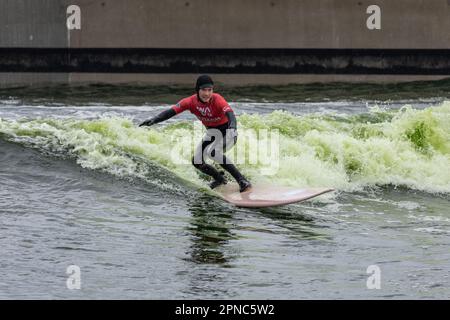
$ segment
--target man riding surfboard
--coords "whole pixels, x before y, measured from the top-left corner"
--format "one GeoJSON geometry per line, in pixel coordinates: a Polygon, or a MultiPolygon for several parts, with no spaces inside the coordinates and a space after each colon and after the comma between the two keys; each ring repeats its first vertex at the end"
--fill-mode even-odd
{"type": "Polygon", "coordinates": [[[205,156],[217,162],[224,169],[231,174],[240,186],[240,192],[248,191],[252,184],[245,178],[231,161],[224,153],[234,146],[237,140],[237,122],[233,111],[224,98],[220,95],[213,92],[214,88],[214,81],[207,75],[201,75],[196,82],[196,94],[183,99],[174,106],[169,109],[162,112],[156,116],[143,122],[138,126],[149,126],[166,120],[182,112],[188,110],[196,116],[203,124],[207,129],[206,134],[195,150],[192,162],[195,168],[214,179],[209,185],[213,189],[227,182],[223,171],[219,171],[205,162],[205,156]]]}

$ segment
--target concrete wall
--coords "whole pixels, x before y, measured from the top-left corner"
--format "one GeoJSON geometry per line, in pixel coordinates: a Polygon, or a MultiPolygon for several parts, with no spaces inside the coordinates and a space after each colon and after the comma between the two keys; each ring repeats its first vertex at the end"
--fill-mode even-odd
{"type": "Polygon", "coordinates": [[[64,1],[56,0],[0,0],[0,47],[48,47],[52,48],[59,47],[65,47],[69,46],[67,28],[65,27],[66,19],[66,8],[64,1]]]}
{"type": "Polygon", "coordinates": [[[113,48],[371,48],[392,49],[397,48],[450,49],[450,0],[226,0],[25,0],[0,0],[0,47],[42,47],[113,48]],[[81,7],[82,30],[68,31],[66,27],[66,8],[73,3],[81,7]],[[377,4],[381,9],[381,30],[367,30],[367,6],[377,4]]]}
{"type": "Polygon", "coordinates": [[[232,78],[235,84],[240,72],[243,82],[247,83],[252,74],[259,74],[257,83],[306,82],[313,78],[322,81],[365,79],[380,81],[409,79],[450,76],[450,0],[172,0],[0,0],[0,85],[17,84],[38,84],[46,82],[77,82],[90,81],[109,82],[142,80],[152,82],[156,79],[186,79],[180,74],[191,75],[207,72],[234,76],[224,76],[224,80],[232,78]],[[66,8],[73,4],[81,7],[81,30],[66,30],[66,8]],[[370,30],[366,27],[367,7],[374,4],[381,7],[381,30],[370,30]],[[389,49],[402,49],[401,54],[391,54],[389,49]],[[312,55],[307,49],[324,49],[323,53],[315,50],[312,55]],[[49,48],[48,52],[36,51],[35,48],[49,48]],[[91,48],[109,49],[109,54],[91,48]],[[365,53],[347,49],[369,49],[365,53]],[[214,49],[210,53],[200,50],[214,49]],[[51,51],[57,47],[64,50],[51,51]],[[186,49],[191,49],[191,53],[186,54],[186,49]],[[294,54],[289,49],[298,49],[294,54]],[[147,49],[144,53],[137,49],[147,49]],[[320,73],[326,76],[313,76],[320,73]]]}
{"type": "Polygon", "coordinates": [[[226,0],[98,0],[75,0],[69,2],[81,6],[83,20],[81,31],[72,31],[71,42],[72,47],[183,48],[371,48],[392,49],[397,48],[446,49],[450,48],[450,2],[446,0],[226,0]],[[367,7],[374,4],[380,5],[381,11],[381,30],[367,30],[366,21],[369,16],[366,12],[367,7]]]}
{"type": "MultiPolygon", "coordinates": [[[[0,48],[12,48],[16,47],[25,48],[64,48],[69,46],[67,26],[65,28],[66,18],[66,4],[59,0],[0,0],[0,48]]],[[[69,80],[69,73],[34,73],[0,72],[0,87],[4,87],[20,85],[44,84],[53,83],[67,83],[69,80]]],[[[0,61],[5,58],[0,52],[0,61]]]]}

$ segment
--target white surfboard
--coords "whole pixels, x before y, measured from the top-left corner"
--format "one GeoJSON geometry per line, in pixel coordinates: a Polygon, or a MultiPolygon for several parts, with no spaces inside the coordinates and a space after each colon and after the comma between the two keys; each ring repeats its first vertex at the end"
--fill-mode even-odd
{"type": "Polygon", "coordinates": [[[287,187],[269,186],[255,185],[247,191],[240,193],[238,185],[235,183],[228,183],[227,185],[221,186],[215,189],[224,200],[239,207],[251,207],[255,208],[279,206],[303,201],[334,190],[331,188],[299,188],[287,187]]]}

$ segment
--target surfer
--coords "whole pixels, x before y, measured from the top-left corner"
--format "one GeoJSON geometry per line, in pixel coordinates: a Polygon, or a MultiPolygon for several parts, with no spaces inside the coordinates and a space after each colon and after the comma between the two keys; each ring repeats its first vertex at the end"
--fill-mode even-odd
{"type": "Polygon", "coordinates": [[[183,99],[169,109],[162,112],[156,116],[141,123],[139,126],[149,126],[166,120],[182,112],[188,110],[196,116],[203,124],[207,129],[206,134],[195,150],[192,162],[195,168],[214,179],[209,185],[211,189],[227,183],[227,181],[223,171],[219,171],[205,162],[205,156],[217,162],[224,169],[229,172],[239,185],[241,192],[247,191],[251,186],[251,183],[245,178],[231,161],[224,153],[236,144],[237,138],[237,122],[233,111],[224,98],[220,95],[214,92],[214,84],[212,79],[207,75],[201,75],[196,82],[196,94],[183,99]]]}

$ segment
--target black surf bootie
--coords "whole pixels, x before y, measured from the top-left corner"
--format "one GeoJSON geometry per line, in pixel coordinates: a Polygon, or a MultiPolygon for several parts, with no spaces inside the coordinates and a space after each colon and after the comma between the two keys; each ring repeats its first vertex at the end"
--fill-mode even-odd
{"type": "Polygon", "coordinates": [[[250,182],[248,180],[244,179],[243,179],[238,182],[240,188],[240,192],[242,192],[249,191],[249,190],[252,186],[250,182]]]}
{"type": "Polygon", "coordinates": [[[213,189],[221,185],[223,185],[227,183],[227,180],[225,176],[223,171],[221,171],[220,170],[219,175],[214,181],[209,184],[210,188],[213,189]]]}

